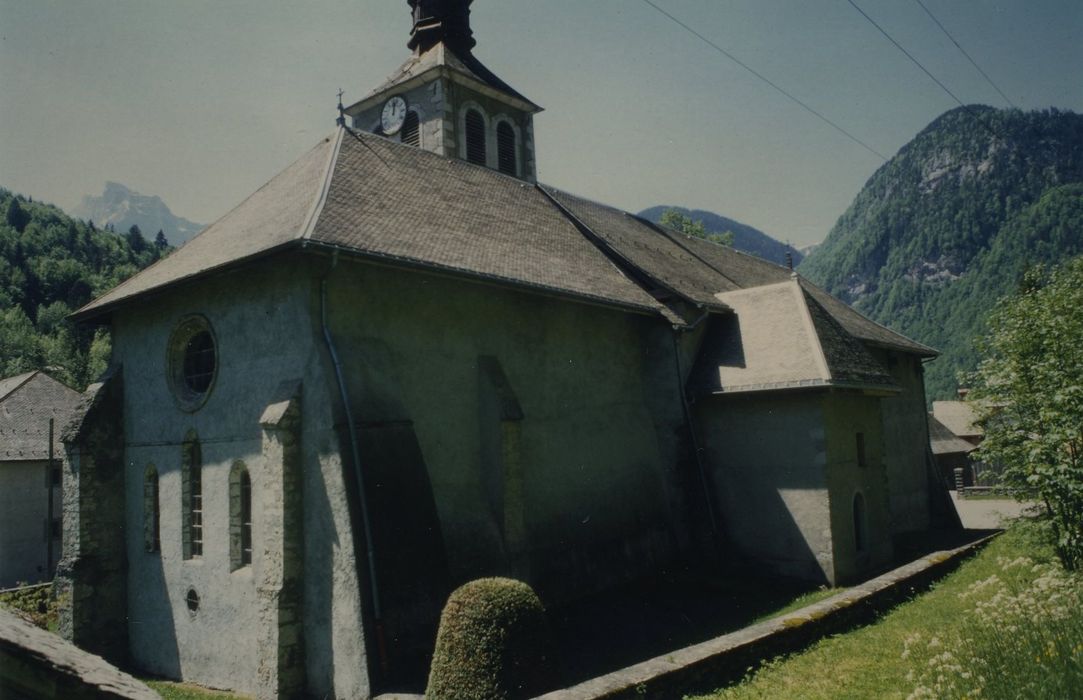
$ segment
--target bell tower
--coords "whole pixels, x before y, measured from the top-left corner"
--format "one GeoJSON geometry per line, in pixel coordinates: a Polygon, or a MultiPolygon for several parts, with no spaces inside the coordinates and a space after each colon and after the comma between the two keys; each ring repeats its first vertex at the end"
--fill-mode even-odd
{"type": "Polygon", "coordinates": [[[529,182],[537,180],[533,131],[533,115],[542,110],[486,68],[472,53],[476,44],[470,24],[471,0],[407,0],[411,11],[412,25],[407,46],[413,54],[386,81],[361,100],[343,109],[353,128],[378,134],[403,143],[486,167],[529,182]]]}

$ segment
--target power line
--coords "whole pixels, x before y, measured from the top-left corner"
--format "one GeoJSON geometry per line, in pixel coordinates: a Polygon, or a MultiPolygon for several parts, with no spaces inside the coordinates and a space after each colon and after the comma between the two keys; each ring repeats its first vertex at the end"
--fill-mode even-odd
{"type": "Polygon", "coordinates": [[[958,103],[961,107],[994,136],[999,136],[996,130],[991,126],[968,106],[963,103],[959,98],[927,69],[911,54],[867,14],[852,0],[847,0],[860,14],[927,75],[931,79],[958,103]]]}
{"type": "Polygon", "coordinates": [[[1010,106],[1016,109],[1016,106],[976,62],[963,48],[958,42],[930,10],[926,6],[921,0],[914,0],[919,5],[956,47],[969,61],[973,66],[1010,106]]]}
{"type": "Polygon", "coordinates": [[[858,144],[884,161],[889,160],[885,156],[851,133],[830,119],[761,74],[732,54],[650,0],[642,1],[670,20],[762,81],[841,133],[852,141],[858,144]]]}

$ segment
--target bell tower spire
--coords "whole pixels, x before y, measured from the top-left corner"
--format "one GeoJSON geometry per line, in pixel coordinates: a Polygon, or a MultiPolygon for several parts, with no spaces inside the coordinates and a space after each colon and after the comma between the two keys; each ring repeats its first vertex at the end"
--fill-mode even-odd
{"type": "Polygon", "coordinates": [[[470,6],[473,0],[408,0],[413,15],[413,26],[408,46],[416,54],[422,54],[436,44],[442,42],[453,51],[461,55],[468,55],[476,44],[469,22],[470,6]]]}

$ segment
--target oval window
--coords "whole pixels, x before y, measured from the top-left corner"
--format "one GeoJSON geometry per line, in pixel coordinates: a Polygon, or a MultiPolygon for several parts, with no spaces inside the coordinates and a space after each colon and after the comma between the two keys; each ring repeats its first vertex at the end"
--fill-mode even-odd
{"type": "Polygon", "coordinates": [[[169,377],[172,391],[182,409],[188,411],[194,411],[203,405],[213,386],[217,368],[217,351],[215,339],[209,323],[203,316],[194,315],[184,318],[174,331],[169,342],[169,377]]]}

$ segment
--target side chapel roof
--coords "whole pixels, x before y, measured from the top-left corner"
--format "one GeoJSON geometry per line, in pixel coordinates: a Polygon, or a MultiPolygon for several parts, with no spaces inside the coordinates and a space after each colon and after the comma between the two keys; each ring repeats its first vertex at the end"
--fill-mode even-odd
{"type": "Polygon", "coordinates": [[[34,461],[47,459],[49,454],[49,421],[53,419],[53,455],[59,458],[63,453],[61,434],[64,428],[76,414],[81,404],[82,395],[41,371],[33,371],[0,380],[0,461],[34,461]]]}
{"type": "MultiPolygon", "coordinates": [[[[673,298],[719,312],[729,311],[723,293],[790,280],[790,270],[714,243],[673,232],[630,214],[543,185],[535,186],[491,170],[342,126],[231,211],[180,248],[75,312],[75,320],[89,320],[143,295],[291,247],[331,248],[361,257],[409,267],[436,270],[664,317],[678,324],[682,323],[667,303],[673,298]]],[[[867,343],[924,356],[935,356],[935,351],[871,321],[800,277],[795,284],[849,335],[867,343]]]]}
{"type": "Polygon", "coordinates": [[[691,392],[698,394],[723,394],[832,386],[896,392],[901,390],[863,344],[844,330],[839,322],[805,290],[795,276],[783,282],[720,293],[716,296],[733,310],[733,314],[711,319],[689,382],[691,392]]]}

